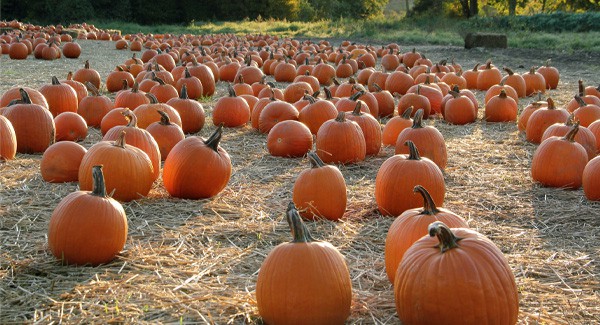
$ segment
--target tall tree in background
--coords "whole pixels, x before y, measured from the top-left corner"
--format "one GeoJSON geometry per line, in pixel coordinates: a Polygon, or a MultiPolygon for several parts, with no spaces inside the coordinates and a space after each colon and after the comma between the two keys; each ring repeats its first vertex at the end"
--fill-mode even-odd
{"type": "MultiPolygon", "coordinates": [[[[509,15],[512,16],[514,16],[516,12],[517,0],[508,0],[509,15]]],[[[546,1],[544,0],[543,0],[544,2],[546,1]]]]}
{"type": "Polygon", "coordinates": [[[479,10],[478,5],[478,0],[459,0],[461,5],[463,15],[465,18],[469,18],[477,15],[479,10]]]}

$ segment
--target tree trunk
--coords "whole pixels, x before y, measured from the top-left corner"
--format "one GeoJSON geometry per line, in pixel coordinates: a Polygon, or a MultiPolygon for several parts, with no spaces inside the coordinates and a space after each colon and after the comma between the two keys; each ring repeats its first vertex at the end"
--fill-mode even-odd
{"type": "Polygon", "coordinates": [[[545,12],[546,0],[542,0],[542,4],[541,11],[543,13],[545,12]]]}
{"type": "Polygon", "coordinates": [[[470,17],[477,16],[478,14],[478,0],[470,0],[470,17]]]}
{"type": "Polygon", "coordinates": [[[462,10],[463,15],[465,18],[469,18],[470,16],[469,4],[469,0],[460,0],[460,2],[462,10]]]}
{"type": "MultiPolygon", "coordinates": [[[[510,16],[514,16],[516,12],[516,10],[517,0],[508,0],[509,8],[509,14],[510,16]]],[[[542,1],[545,2],[545,0],[542,1]]]]}

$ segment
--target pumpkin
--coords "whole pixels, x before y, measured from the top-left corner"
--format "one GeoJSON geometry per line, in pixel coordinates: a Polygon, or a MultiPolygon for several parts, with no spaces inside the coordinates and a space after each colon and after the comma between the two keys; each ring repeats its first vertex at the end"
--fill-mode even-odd
{"type": "Polygon", "coordinates": [[[531,67],[530,71],[522,75],[525,81],[526,89],[526,96],[530,96],[538,92],[544,93],[546,89],[546,82],[543,75],[536,71],[535,67],[531,67]]]}
{"type": "Polygon", "coordinates": [[[11,123],[7,118],[0,114],[0,161],[11,160],[15,158],[17,150],[17,141],[15,131],[11,123]]]}
{"type": "Polygon", "coordinates": [[[384,90],[378,85],[374,83],[375,92],[372,93],[375,98],[377,102],[378,108],[378,117],[380,118],[389,117],[393,117],[395,109],[395,101],[393,96],[390,91],[384,90]]]}
{"type": "Polygon", "coordinates": [[[431,110],[431,106],[429,100],[426,96],[420,94],[421,89],[422,85],[419,85],[414,93],[408,93],[400,97],[397,107],[398,115],[402,115],[404,111],[410,107],[414,108],[413,109],[413,118],[418,110],[422,110],[423,118],[427,119],[429,117],[431,110]]]}
{"type": "Polygon", "coordinates": [[[193,99],[200,98],[203,94],[203,87],[201,81],[196,77],[191,75],[189,71],[186,66],[184,73],[184,76],[176,82],[176,88],[180,93],[184,83],[187,88],[188,96],[193,99]]]}
{"type": "Polygon", "coordinates": [[[301,82],[292,82],[285,88],[284,93],[284,100],[289,103],[294,103],[303,98],[304,95],[308,93],[309,94],[313,92],[311,85],[305,82],[299,81],[301,82]]]}
{"type": "Polygon", "coordinates": [[[100,141],[90,147],[84,156],[81,163],[78,176],[79,186],[81,190],[91,190],[93,187],[94,177],[92,171],[92,166],[99,165],[103,165],[105,178],[106,190],[111,194],[113,198],[120,201],[127,202],[147,196],[155,179],[152,162],[146,153],[140,149],[125,143],[125,131],[122,129],[116,141],[100,141]]]}
{"type": "Polygon", "coordinates": [[[442,100],[440,108],[442,116],[445,116],[445,106],[448,100],[449,100],[455,97],[449,92],[453,91],[459,94],[459,95],[463,95],[470,99],[476,111],[478,110],[479,104],[475,96],[471,90],[467,89],[462,89],[462,90],[456,85],[454,85],[452,89],[449,90],[447,96],[446,94],[442,100]]]}
{"type": "Polygon", "coordinates": [[[478,89],[477,84],[478,76],[480,71],[479,68],[480,63],[477,63],[473,68],[472,70],[468,70],[464,71],[462,76],[465,78],[467,84],[467,88],[470,89],[478,89]]]}
{"type": "Polygon", "coordinates": [[[600,156],[589,161],[586,165],[583,172],[582,179],[582,184],[584,193],[587,199],[593,201],[600,201],[600,156]]]}
{"type": "Polygon", "coordinates": [[[329,243],[313,239],[307,228],[303,223],[294,205],[290,202],[286,214],[286,219],[291,229],[293,240],[288,243],[283,243],[274,248],[267,256],[261,265],[256,284],[256,299],[259,313],[265,324],[312,324],[316,325],[325,324],[344,324],[349,317],[352,299],[352,289],[349,271],[344,258],[334,246],[329,243]]]}
{"type": "Polygon", "coordinates": [[[467,89],[467,83],[466,79],[462,76],[462,70],[459,70],[459,71],[448,73],[443,76],[440,80],[440,81],[444,82],[449,85],[457,85],[459,89],[467,89]]]}
{"type": "Polygon", "coordinates": [[[84,84],[87,82],[89,82],[94,85],[98,89],[100,89],[101,79],[100,74],[94,69],[90,68],[89,60],[85,60],[84,67],[85,68],[79,69],[75,72],[72,79],[78,81],[84,84]]]}
{"type": "Polygon", "coordinates": [[[588,161],[588,155],[585,149],[581,144],[574,142],[574,138],[579,130],[579,126],[577,122],[564,137],[551,137],[542,142],[533,154],[531,166],[531,173],[533,180],[538,182],[544,186],[551,187],[577,189],[581,186],[583,171],[588,161]]]}
{"type": "MultiPolygon", "coordinates": [[[[240,76],[250,85],[261,80],[265,74],[258,67],[253,64],[253,59],[249,54],[245,59],[245,64],[238,69],[236,74],[235,79],[239,79],[240,76]]],[[[294,72],[295,74],[295,67],[294,72]]]]}
{"type": "Polygon", "coordinates": [[[73,88],[77,94],[78,104],[80,104],[83,99],[84,98],[88,96],[88,91],[86,85],[78,81],[72,79],[73,73],[69,71],[67,75],[67,79],[62,81],[62,83],[67,84],[73,88]]]}
{"type": "Polygon", "coordinates": [[[124,112],[129,111],[129,108],[114,108],[107,113],[102,119],[100,127],[102,135],[104,135],[111,129],[116,126],[124,126],[128,124],[130,120],[124,116],[124,112]]]}
{"type": "Polygon", "coordinates": [[[316,64],[314,68],[313,67],[312,75],[316,77],[319,81],[320,84],[326,86],[331,85],[333,79],[335,75],[335,68],[334,68],[330,65],[326,63],[321,62],[317,64],[316,64]]]}
{"type": "MultiPolygon", "coordinates": [[[[582,145],[586,151],[590,160],[595,157],[597,153],[596,144],[596,138],[594,134],[589,129],[585,127],[580,125],[579,130],[575,136],[574,141],[582,145]]],[[[570,131],[574,124],[575,117],[572,113],[565,123],[557,123],[552,125],[547,128],[543,135],[541,139],[542,142],[547,139],[551,137],[556,136],[561,137],[566,135],[570,131]]]]}
{"type": "Polygon", "coordinates": [[[21,42],[20,38],[17,38],[16,41],[11,44],[10,44],[9,48],[9,52],[8,52],[10,59],[23,60],[25,60],[29,54],[29,51],[27,46],[25,43],[21,42]]]}
{"type": "MultiPolygon", "coordinates": [[[[360,93],[356,100],[363,101],[368,109],[368,112],[364,113],[370,113],[373,117],[377,117],[380,115],[378,102],[376,98],[372,93],[368,91],[361,85],[356,84],[352,89],[352,94],[360,93]]],[[[393,113],[393,108],[392,111],[393,113]]]]}
{"type": "Polygon", "coordinates": [[[407,250],[397,270],[394,285],[394,292],[398,317],[403,324],[516,324],[519,312],[518,291],[511,269],[501,250],[490,240],[478,232],[464,228],[449,229],[443,222],[437,221],[428,226],[427,231],[429,235],[422,237],[407,250]],[[453,291],[450,299],[440,292],[453,291]]]}
{"type": "MultiPolygon", "coordinates": [[[[582,80],[580,79],[578,82],[578,93],[575,95],[581,97],[582,100],[587,104],[600,106],[600,98],[597,97],[593,95],[586,95],[585,92],[586,87],[584,85],[582,80]]],[[[573,98],[566,106],[567,111],[572,112],[573,112],[581,106],[579,101],[575,98],[573,98]]]]}
{"type": "Polygon", "coordinates": [[[444,94],[438,84],[433,84],[429,82],[429,77],[426,77],[425,82],[412,86],[407,92],[407,94],[412,93],[417,93],[424,96],[428,99],[431,109],[430,114],[441,114],[441,103],[443,99],[444,94]]]}
{"type": "Polygon", "coordinates": [[[504,71],[507,71],[507,76],[503,77],[501,81],[504,85],[510,86],[516,91],[518,98],[526,97],[527,95],[526,86],[524,78],[520,74],[513,72],[511,68],[504,67],[504,71]]]}
{"type": "Polygon", "coordinates": [[[126,241],[128,229],[126,215],[122,205],[107,195],[103,173],[101,165],[90,167],[92,173],[93,185],[92,191],[81,190],[72,193],[63,198],[53,211],[48,228],[48,242],[49,248],[53,255],[63,263],[81,265],[98,265],[112,261],[124,247],[126,241]]]}
{"type": "Polygon", "coordinates": [[[557,123],[564,123],[570,115],[567,110],[556,108],[554,102],[551,98],[547,98],[548,107],[543,107],[536,110],[532,113],[527,121],[526,130],[526,135],[527,141],[534,143],[540,143],[544,132],[551,125],[557,123]]]}
{"type": "Polygon", "coordinates": [[[215,92],[216,87],[216,83],[214,74],[210,67],[205,64],[198,64],[196,58],[192,54],[192,62],[190,66],[188,66],[189,73],[199,79],[202,85],[202,97],[208,97],[212,96],[215,92]]]}
{"type": "Polygon", "coordinates": [[[385,85],[386,89],[393,93],[394,93],[394,88],[398,88],[398,90],[402,91],[403,87],[407,86],[407,78],[400,78],[399,84],[394,83],[395,87],[391,89],[387,88],[388,84],[387,80],[392,73],[388,73],[380,71],[374,71],[369,77],[367,84],[367,89],[370,91],[374,91],[376,90],[374,86],[376,84],[381,85],[385,85]]]}
{"type": "Polygon", "coordinates": [[[136,109],[140,105],[149,103],[150,99],[146,95],[144,91],[139,90],[139,84],[135,80],[132,87],[132,88],[118,92],[116,96],[115,95],[114,107],[124,107],[128,108],[132,110],[136,109]]]}
{"type": "Polygon", "coordinates": [[[446,121],[452,124],[458,125],[462,125],[475,122],[477,115],[477,110],[474,105],[471,99],[466,96],[454,91],[450,91],[449,93],[451,97],[445,102],[444,107],[444,112],[443,116],[446,121]]]}
{"type": "Polygon", "coordinates": [[[545,65],[538,68],[537,72],[543,76],[546,82],[546,88],[549,89],[556,89],[558,85],[560,77],[560,73],[556,67],[550,66],[550,59],[548,59],[545,65]]]}
{"type": "Polygon", "coordinates": [[[85,140],[88,132],[88,127],[86,121],[79,114],[72,112],[63,112],[54,118],[55,127],[56,131],[55,138],[56,141],[74,141],[76,142],[85,140]]]}
{"type": "Polygon", "coordinates": [[[39,105],[32,103],[27,92],[22,88],[20,88],[21,99],[19,103],[10,106],[5,109],[3,113],[4,117],[9,120],[13,127],[17,141],[17,152],[22,153],[42,153],[51,145],[55,142],[55,135],[56,131],[54,121],[50,111],[39,105]]]}
{"type": "Polygon", "coordinates": [[[177,110],[165,103],[159,103],[156,97],[152,94],[146,92],[145,96],[149,99],[148,103],[140,105],[135,109],[133,111],[137,117],[137,121],[138,127],[145,129],[151,124],[157,122],[161,120],[160,115],[155,113],[158,109],[168,114],[171,122],[180,126],[181,127],[182,123],[181,118],[177,110]]]}
{"type": "Polygon", "coordinates": [[[338,112],[333,103],[329,101],[325,100],[318,100],[311,96],[305,96],[310,103],[302,109],[299,114],[298,120],[308,126],[312,134],[316,135],[318,131],[322,124],[329,120],[336,118],[338,112]]]}
{"type": "MultiPolygon", "coordinates": [[[[116,70],[110,72],[106,79],[106,85],[107,91],[111,92],[111,93],[119,91],[123,88],[123,79],[127,82],[128,87],[133,87],[135,79],[131,73],[125,70],[121,67],[117,65],[116,70]]],[[[119,107],[118,105],[115,106],[119,107]]]]}
{"type": "Polygon", "coordinates": [[[46,99],[48,103],[48,107],[53,116],[55,117],[63,112],[77,112],[78,104],[77,94],[73,88],[67,84],[61,84],[57,78],[53,75],[51,84],[40,87],[39,91],[46,99]]]}
{"type": "Polygon", "coordinates": [[[205,123],[205,112],[202,105],[197,101],[190,99],[187,95],[187,87],[184,85],[181,90],[181,93],[178,98],[173,98],[167,101],[167,104],[174,108],[179,113],[181,120],[181,127],[184,133],[189,134],[199,132],[203,127],[205,123]]]}
{"type": "Polygon", "coordinates": [[[389,229],[386,237],[385,246],[385,268],[388,278],[393,285],[397,269],[406,251],[418,240],[427,234],[427,227],[433,222],[440,221],[452,228],[468,228],[468,224],[462,217],[447,209],[441,208],[437,208],[429,192],[421,185],[414,186],[413,192],[418,193],[423,197],[423,206],[418,208],[410,209],[405,211],[393,221],[389,229]]]}
{"type": "Polygon", "coordinates": [[[575,100],[579,103],[579,108],[573,111],[575,118],[579,121],[582,126],[587,127],[596,120],[600,120],[600,105],[590,104],[586,103],[579,95],[575,95],[575,100]]]}
{"type": "Polygon", "coordinates": [[[278,100],[276,101],[272,101],[263,108],[260,113],[259,118],[259,131],[262,133],[267,133],[278,123],[282,121],[291,120],[297,120],[299,114],[296,108],[291,104],[287,102],[278,100]]]}
{"type": "Polygon", "coordinates": [[[422,118],[423,110],[418,110],[414,117],[412,128],[406,128],[398,135],[395,152],[397,154],[405,154],[409,153],[409,148],[405,144],[406,141],[410,140],[416,145],[423,156],[429,158],[443,170],[447,164],[447,151],[443,135],[434,126],[423,126],[422,118]]]}
{"type": "Polygon", "coordinates": [[[377,120],[370,114],[361,112],[361,105],[359,100],[356,105],[355,109],[351,113],[347,113],[346,118],[357,123],[361,129],[363,133],[365,139],[366,149],[366,156],[374,156],[378,154],[381,148],[382,142],[382,133],[381,126],[377,120]]]}
{"type": "Polygon", "coordinates": [[[445,183],[443,174],[440,168],[432,161],[427,158],[421,158],[419,151],[412,141],[406,141],[405,146],[409,147],[409,155],[397,154],[389,158],[382,164],[377,173],[375,184],[375,198],[377,203],[378,209],[382,215],[389,216],[398,216],[406,210],[416,208],[421,206],[420,195],[413,193],[413,189],[417,184],[427,188],[437,206],[443,205],[445,193],[445,183]]]}
{"type": "Polygon", "coordinates": [[[381,57],[381,62],[380,62],[385,72],[386,71],[394,71],[400,64],[400,57],[396,54],[393,53],[393,49],[390,49],[390,51],[381,57]]]}
{"type": "Polygon", "coordinates": [[[206,140],[199,137],[191,136],[181,141],[174,146],[165,161],[163,168],[163,178],[164,186],[171,196],[186,199],[201,199],[213,197],[223,190],[227,184],[231,176],[232,169],[231,160],[227,152],[219,145],[222,135],[222,130],[223,126],[219,126],[211,136],[206,140]]]}
{"type": "Polygon", "coordinates": [[[599,120],[590,124],[588,128],[594,135],[596,139],[596,146],[597,152],[600,152],[600,120],[599,120]]]}
{"type": "Polygon", "coordinates": [[[492,86],[500,83],[502,79],[502,75],[499,69],[493,66],[491,60],[488,60],[483,68],[479,72],[477,76],[477,89],[482,90],[488,90],[492,86]]]}
{"type": "Polygon", "coordinates": [[[23,89],[28,95],[32,103],[36,104],[48,109],[48,104],[46,99],[43,94],[42,94],[37,90],[29,87],[25,87],[15,86],[6,91],[0,98],[0,107],[7,107],[14,100],[21,100],[21,96],[20,89],[23,89]]]}
{"type": "Polygon", "coordinates": [[[125,138],[127,143],[143,151],[149,158],[152,164],[152,172],[154,179],[158,178],[160,172],[161,160],[160,150],[156,141],[153,137],[147,130],[138,127],[136,114],[130,110],[125,110],[122,114],[130,120],[126,125],[118,125],[110,129],[103,137],[103,141],[114,141],[118,140],[124,130],[126,134],[125,138]]]}
{"type": "Polygon", "coordinates": [[[178,124],[171,123],[169,115],[165,112],[161,110],[157,110],[160,117],[160,121],[151,123],[146,129],[152,136],[155,139],[160,151],[161,160],[165,160],[171,150],[177,143],[185,138],[184,132],[178,124]]]}
{"type": "Polygon", "coordinates": [[[370,113],[370,109],[364,101],[359,101],[359,97],[363,95],[365,91],[361,90],[346,98],[341,98],[335,103],[336,109],[340,112],[352,112],[355,108],[357,104],[360,104],[360,110],[366,113],[370,113]]]}
{"type": "Polygon", "coordinates": [[[488,122],[511,122],[517,120],[517,116],[518,106],[516,101],[511,97],[509,97],[504,89],[500,90],[500,94],[493,97],[489,100],[485,106],[485,115],[484,119],[488,122]]]}
{"type": "Polygon", "coordinates": [[[75,59],[79,57],[81,54],[81,46],[74,40],[71,41],[64,44],[62,49],[63,55],[67,58],[75,59]]]}
{"type": "Polygon", "coordinates": [[[396,116],[390,119],[385,125],[382,132],[382,141],[383,145],[387,146],[391,146],[396,144],[397,138],[401,131],[407,128],[412,126],[413,121],[410,117],[412,111],[412,107],[409,107],[402,115],[396,116]]]}
{"type": "Polygon", "coordinates": [[[336,119],[325,121],[317,133],[316,138],[316,150],[318,155],[324,162],[331,163],[352,163],[364,160],[366,155],[366,144],[364,135],[359,125],[355,121],[346,120],[346,112],[339,112],[336,119]]]}
{"type": "Polygon", "coordinates": [[[250,119],[250,109],[248,103],[242,98],[237,96],[230,84],[228,87],[229,95],[228,97],[222,97],[218,99],[213,109],[213,123],[216,127],[222,124],[226,127],[243,127],[250,119]]]}
{"type": "Polygon", "coordinates": [[[275,81],[280,82],[292,82],[296,76],[296,66],[289,61],[285,60],[280,63],[276,65],[274,69],[273,74],[275,81]]]}
{"type": "Polygon", "coordinates": [[[504,90],[507,96],[511,98],[518,104],[519,100],[519,99],[518,95],[516,91],[512,86],[508,85],[506,85],[502,82],[498,84],[491,87],[487,90],[485,94],[484,103],[487,104],[493,97],[498,95],[500,94],[502,90],[504,90]]]}
{"type": "Polygon", "coordinates": [[[416,52],[416,48],[413,48],[413,50],[405,53],[402,56],[402,63],[408,67],[408,68],[412,68],[417,60],[421,58],[422,57],[420,53],[416,52]]]}
{"type": "Polygon", "coordinates": [[[287,157],[301,157],[311,150],[313,143],[313,138],[311,133],[307,126],[302,123],[295,120],[286,120],[278,123],[269,131],[267,138],[267,148],[270,154],[274,156],[287,157]]]}
{"type": "Polygon", "coordinates": [[[58,142],[50,146],[43,154],[40,163],[40,171],[43,179],[47,182],[57,183],[68,182],[74,182],[78,181],[78,177],[79,167],[84,156],[87,151],[83,146],[71,141],[65,141],[61,142],[58,142]]]}
{"type": "Polygon", "coordinates": [[[525,132],[528,120],[532,113],[540,108],[545,107],[547,107],[547,101],[542,101],[541,98],[541,93],[538,93],[538,98],[525,107],[522,111],[518,119],[518,128],[520,132],[525,132]]]}
{"type": "Polygon", "coordinates": [[[156,77],[155,79],[157,84],[152,86],[149,90],[149,93],[153,94],[157,98],[158,102],[163,103],[167,102],[173,98],[177,98],[179,95],[178,91],[173,85],[167,84],[160,78],[156,77]]]}

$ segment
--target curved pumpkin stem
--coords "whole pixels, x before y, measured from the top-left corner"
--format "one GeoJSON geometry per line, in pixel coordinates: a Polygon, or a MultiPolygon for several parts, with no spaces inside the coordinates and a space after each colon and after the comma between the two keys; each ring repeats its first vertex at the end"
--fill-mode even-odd
{"type": "Polygon", "coordinates": [[[404,119],[409,120],[413,110],[413,106],[409,106],[401,115],[401,117],[404,119]]]}
{"type": "Polygon", "coordinates": [[[419,185],[418,185],[414,187],[413,192],[418,192],[422,195],[424,202],[423,211],[420,212],[420,214],[430,215],[434,215],[440,212],[437,208],[434,201],[429,193],[423,186],[419,185]]]}
{"type": "Polygon", "coordinates": [[[128,118],[129,118],[129,121],[126,127],[137,127],[137,116],[129,109],[126,110],[122,112],[122,116],[123,115],[128,118]]]}
{"type": "Polygon", "coordinates": [[[181,99],[189,99],[189,97],[187,92],[187,88],[186,84],[183,84],[181,91],[181,93],[179,97],[181,99]]]}
{"type": "Polygon", "coordinates": [[[341,111],[343,112],[338,112],[338,114],[335,120],[337,122],[345,122],[346,120],[346,112],[341,111]]]}
{"type": "Polygon", "coordinates": [[[96,165],[92,167],[92,171],[93,189],[91,195],[98,196],[98,197],[107,198],[108,196],[106,190],[105,182],[102,169],[104,165],[96,165]]]}
{"type": "Polygon", "coordinates": [[[326,165],[322,160],[314,151],[311,151],[307,153],[307,158],[308,156],[310,163],[311,161],[311,168],[318,168],[326,166],[326,165]]]}
{"type": "Polygon", "coordinates": [[[223,128],[223,124],[221,124],[209,138],[205,141],[204,142],[205,144],[216,152],[218,152],[219,141],[220,142],[221,141],[223,128]]]}
{"type": "Polygon", "coordinates": [[[325,87],[323,88],[326,96],[326,100],[331,100],[333,97],[331,92],[329,88],[327,87],[325,87]]]}
{"type": "Polygon", "coordinates": [[[353,101],[357,101],[359,97],[360,98],[363,94],[364,96],[365,91],[364,90],[360,90],[356,92],[349,97],[349,99],[353,101]]]}
{"type": "Polygon", "coordinates": [[[480,63],[478,63],[473,67],[472,71],[477,72],[475,71],[479,71],[478,70],[480,63]]]}
{"type": "Polygon", "coordinates": [[[32,104],[32,102],[29,95],[23,88],[19,88],[19,92],[21,96],[21,99],[22,103],[27,104],[32,104]]]}
{"type": "Polygon", "coordinates": [[[236,93],[231,84],[229,82],[228,86],[228,90],[230,98],[231,97],[237,97],[236,93]]]}
{"type": "Polygon", "coordinates": [[[583,99],[580,95],[578,95],[578,94],[574,96],[574,98],[578,104],[580,106],[578,107],[583,107],[588,105],[583,99]]]}
{"type": "MultiPolygon", "coordinates": [[[[190,73],[188,68],[186,67],[184,71],[184,78],[190,78],[192,77],[191,73],[190,73]]],[[[241,79],[241,74],[240,77],[241,79]]]]}
{"type": "Polygon", "coordinates": [[[444,253],[449,250],[459,247],[458,242],[463,239],[454,235],[454,234],[451,230],[447,225],[440,221],[432,222],[428,227],[428,232],[431,237],[436,236],[440,243],[436,246],[441,249],[441,253],[444,253]]]}
{"type": "Polygon", "coordinates": [[[293,238],[292,243],[309,243],[314,241],[308,229],[302,220],[293,202],[289,202],[286,214],[286,219],[290,227],[293,238]]]}
{"type": "Polygon", "coordinates": [[[361,111],[362,106],[362,102],[359,100],[355,106],[351,114],[355,116],[360,116],[364,114],[361,111]]]}
{"type": "Polygon", "coordinates": [[[60,85],[60,82],[56,76],[52,76],[51,80],[52,85],[60,85]]]}
{"type": "Polygon", "coordinates": [[[563,139],[568,141],[570,142],[574,142],[574,138],[577,133],[578,133],[579,129],[580,122],[578,121],[574,123],[572,128],[571,129],[563,138],[563,139]]]}
{"type": "Polygon", "coordinates": [[[503,99],[506,99],[507,97],[507,95],[505,89],[501,89],[500,94],[498,96],[503,99]]]}
{"type": "Polygon", "coordinates": [[[91,82],[87,81],[85,83],[86,88],[94,95],[92,96],[100,96],[99,90],[91,83],[91,82]]]}
{"type": "Polygon", "coordinates": [[[149,93],[145,93],[145,96],[150,100],[150,104],[159,104],[159,102],[157,98],[154,94],[147,92],[149,93]]]}
{"type": "Polygon", "coordinates": [[[126,143],[125,141],[126,131],[124,130],[122,130],[118,137],[113,144],[113,146],[122,147],[120,148],[125,148],[126,143]]]}
{"type": "Polygon", "coordinates": [[[405,142],[405,145],[409,147],[409,155],[407,159],[410,160],[421,160],[421,158],[418,150],[416,146],[412,141],[409,140],[405,142]]]}
{"type": "Polygon", "coordinates": [[[412,127],[413,129],[422,128],[424,127],[422,121],[423,116],[424,112],[423,109],[418,109],[414,116],[414,118],[412,127]]]}
{"type": "Polygon", "coordinates": [[[170,118],[169,116],[165,111],[161,110],[157,110],[157,112],[161,117],[161,119],[159,123],[162,125],[168,126],[171,125],[170,118]]]}
{"type": "Polygon", "coordinates": [[[552,98],[549,97],[547,100],[548,106],[547,110],[552,110],[556,109],[555,104],[552,98]]]}
{"type": "Polygon", "coordinates": [[[580,79],[578,81],[578,90],[579,96],[584,96],[585,92],[585,87],[583,83],[583,81],[584,80],[580,79]]]}

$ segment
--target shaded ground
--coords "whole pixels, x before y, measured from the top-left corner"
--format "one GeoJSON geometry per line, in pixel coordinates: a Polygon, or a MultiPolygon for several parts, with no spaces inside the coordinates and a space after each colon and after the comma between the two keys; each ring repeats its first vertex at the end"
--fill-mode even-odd
{"type": "MultiPolygon", "coordinates": [[[[222,145],[232,157],[234,172],[228,187],[213,200],[192,201],[169,198],[159,179],[148,198],[124,204],[129,220],[129,238],[121,257],[107,265],[94,268],[61,266],[46,250],[47,223],[54,207],[67,194],[77,189],[77,184],[50,184],[43,182],[39,172],[40,155],[18,155],[16,160],[0,164],[0,296],[0,323],[65,321],[72,322],[199,322],[230,323],[259,322],[254,296],[256,278],[261,262],[274,246],[291,238],[283,216],[296,175],[309,165],[308,160],[273,158],[266,152],[265,137],[247,128],[226,130],[222,145]]],[[[465,217],[473,228],[490,237],[506,255],[515,275],[520,294],[520,322],[528,323],[588,324],[600,322],[599,272],[600,244],[597,233],[600,228],[600,204],[586,201],[582,192],[543,188],[532,182],[529,169],[535,146],[526,142],[514,124],[489,124],[481,121],[465,126],[453,126],[435,119],[432,123],[444,134],[448,149],[448,166],[445,172],[447,191],[445,206],[465,217]]],[[[339,223],[315,222],[308,225],[315,237],[331,242],[346,256],[353,282],[354,296],[350,323],[397,323],[392,288],[384,272],[383,247],[387,230],[393,220],[377,215],[374,197],[374,179],[380,164],[393,154],[393,148],[386,148],[377,156],[355,165],[340,167],[348,186],[349,202],[345,220],[339,223]]],[[[575,95],[578,79],[598,85],[599,54],[547,52],[514,49],[492,50],[429,46],[418,46],[418,50],[434,61],[453,58],[467,69],[490,58],[499,66],[508,66],[521,73],[531,66],[538,66],[550,58],[563,75],[558,90],[549,93],[561,107],[575,95]]],[[[16,84],[38,88],[54,75],[64,80],[68,71],[76,71],[87,58],[104,79],[111,70],[131,55],[130,51],[115,51],[112,42],[83,41],[81,59],[10,61],[6,55],[0,57],[0,94],[16,84]]],[[[92,130],[83,145],[88,147],[102,138],[97,130],[92,130]]],[[[209,118],[206,127],[197,135],[206,136],[215,130],[209,118]]],[[[223,95],[226,90],[220,82],[215,99],[223,95]]],[[[203,103],[209,117],[214,101],[203,103]]],[[[522,109],[531,99],[523,99],[518,106],[522,109]]],[[[481,103],[484,93],[477,93],[481,103]]]]}

